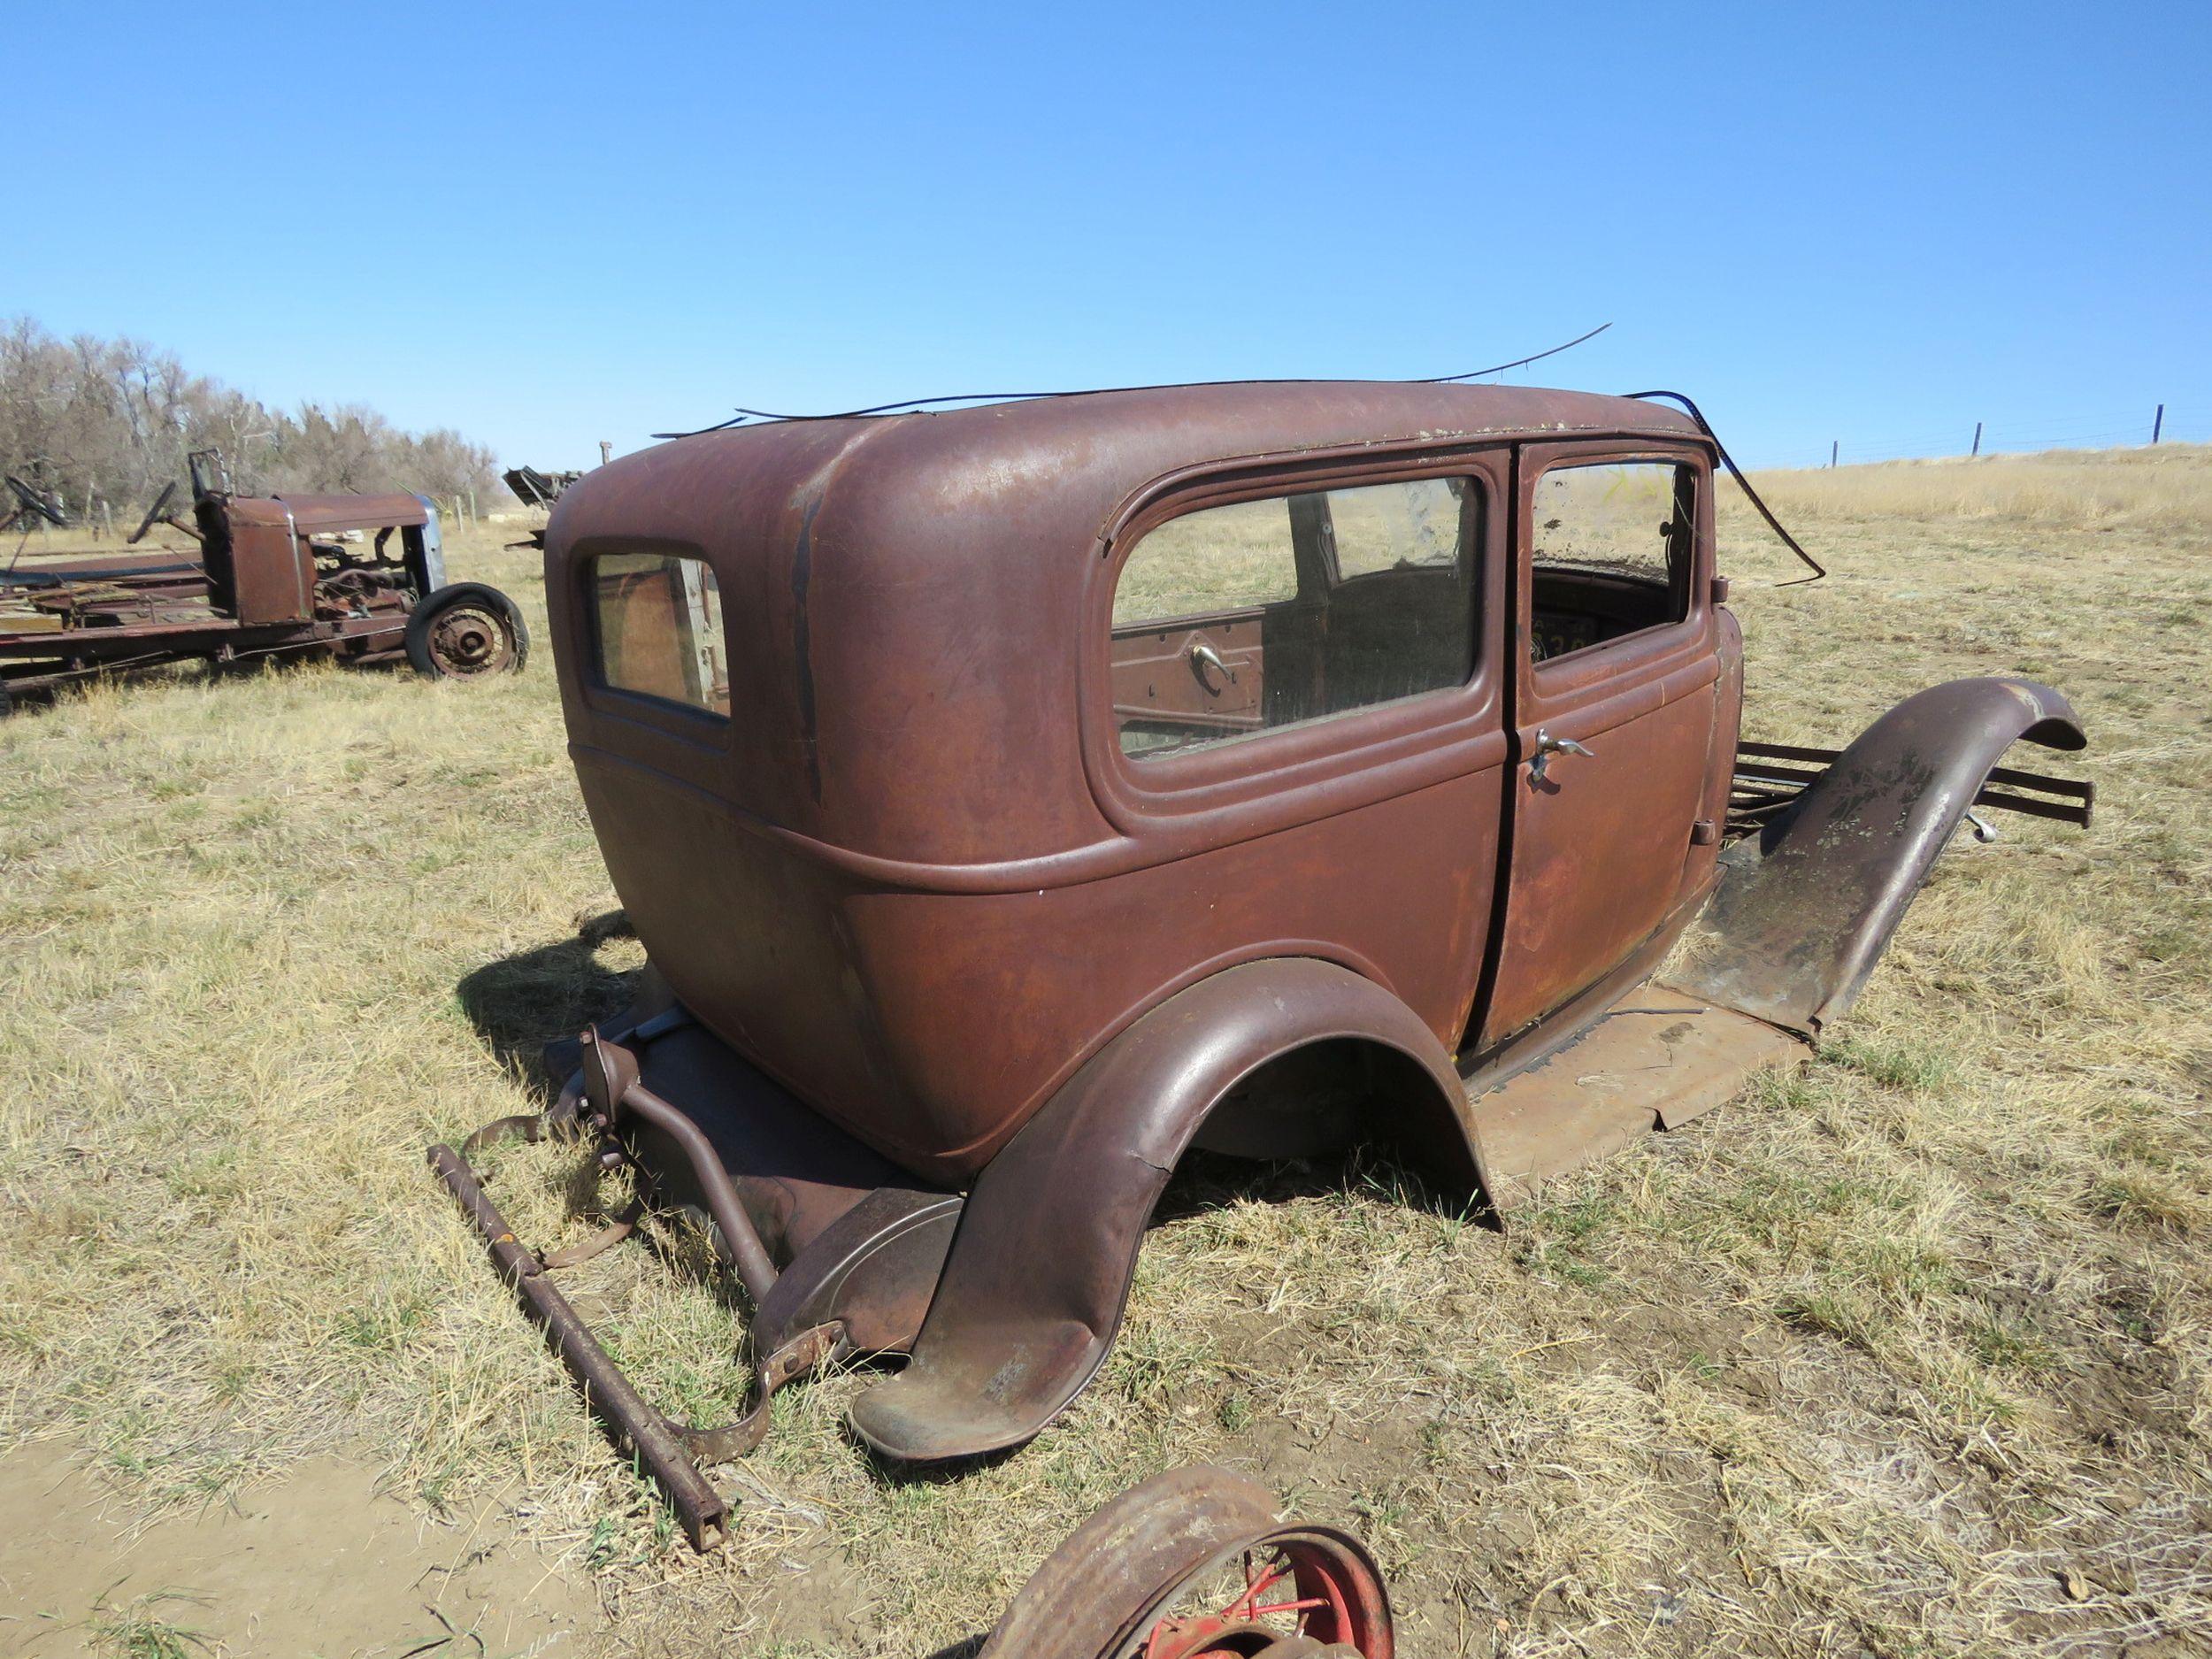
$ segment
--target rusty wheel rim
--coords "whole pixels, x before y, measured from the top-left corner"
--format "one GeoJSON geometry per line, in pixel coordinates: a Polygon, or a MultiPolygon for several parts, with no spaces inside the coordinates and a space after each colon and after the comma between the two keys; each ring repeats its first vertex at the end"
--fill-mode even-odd
{"type": "Polygon", "coordinates": [[[466,677],[501,671],[514,659],[514,641],[504,619],[485,606],[466,604],[451,606],[434,618],[426,641],[429,657],[440,674],[451,677],[466,677]]]}
{"type": "Polygon", "coordinates": [[[1371,1558],[1355,1539],[1329,1528],[1301,1528],[1269,1534],[1178,1585],[1156,1605],[1134,1644],[1124,1649],[1125,1659],[1320,1659],[1324,1655],[1361,1659],[1392,1659],[1393,1645],[1386,1594],[1371,1558]]]}

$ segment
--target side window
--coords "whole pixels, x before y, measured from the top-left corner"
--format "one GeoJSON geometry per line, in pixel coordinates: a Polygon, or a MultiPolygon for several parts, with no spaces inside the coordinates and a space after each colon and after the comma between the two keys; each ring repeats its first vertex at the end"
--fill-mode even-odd
{"type": "Polygon", "coordinates": [[[1124,564],[1115,589],[1110,659],[1117,726],[1122,752],[1141,761],[1464,684],[1475,670],[1476,484],[1466,479],[1436,479],[1289,495],[1194,511],[1148,531],[1124,564]]]}
{"type": "Polygon", "coordinates": [[[728,718],[731,703],[718,583],[710,568],[699,559],[657,554],[602,554],[591,559],[588,576],[599,677],[608,687],[650,696],[728,718]]]}
{"type": "Polygon", "coordinates": [[[1541,662],[1650,628],[1684,620],[1688,614],[1694,553],[1695,472],[1688,467],[1662,461],[1564,465],[1544,471],[1534,483],[1532,551],[1534,622],[1533,656],[1541,662]]]}

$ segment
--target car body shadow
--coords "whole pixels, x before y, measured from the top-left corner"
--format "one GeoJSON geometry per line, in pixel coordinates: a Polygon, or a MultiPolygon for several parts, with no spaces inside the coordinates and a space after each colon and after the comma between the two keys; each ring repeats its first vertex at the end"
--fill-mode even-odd
{"type": "Polygon", "coordinates": [[[609,943],[635,937],[623,911],[614,910],[588,919],[573,937],[500,958],[472,971],[456,985],[456,996],[465,1016],[503,1068],[544,1105],[549,1105],[573,1069],[575,1038],[585,1026],[611,1018],[629,1004],[634,994],[639,970],[613,967],[603,957],[609,943]]]}

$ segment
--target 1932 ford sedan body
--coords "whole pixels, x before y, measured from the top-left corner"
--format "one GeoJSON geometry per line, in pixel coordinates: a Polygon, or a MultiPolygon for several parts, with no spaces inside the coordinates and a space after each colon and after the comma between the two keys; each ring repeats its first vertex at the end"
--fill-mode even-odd
{"type": "Polygon", "coordinates": [[[2085,819],[2086,787],[1992,770],[2014,739],[2082,746],[2065,700],[2025,680],[1960,680],[1908,699],[1845,752],[1739,749],[1741,640],[1714,567],[1715,445],[1699,421],[1651,402],[1535,389],[1382,383],[1269,383],[1100,393],[887,418],[787,421],[691,436],[601,468],[563,495],[547,538],[548,601],[572,752],[608,870],[652,966],[634,1015],[595,1035],[563,1110],[644,1165],[664,1200],[696,1208],[759,1300],[754,1335],[773,1381],[829,1350],[911,1350],[910,1364],[859,1397],[853,1425],[879,1452],[910,1460],[974,1455],[1031,1437],[1081,1389],[1107,1352],[1151,1204],[1187,1146],[1286,1156],[1366,1141],[1396,1143],[1436,1186],[1494,1214],[1541,1176],[1724,1098],[1755,1066],[1790,1058],[1848,1004],[1932,861],[1975,800],[2085,819]],[[1643,984],[1696,918],[1701,936],[1659,988],[1643,984]]]}

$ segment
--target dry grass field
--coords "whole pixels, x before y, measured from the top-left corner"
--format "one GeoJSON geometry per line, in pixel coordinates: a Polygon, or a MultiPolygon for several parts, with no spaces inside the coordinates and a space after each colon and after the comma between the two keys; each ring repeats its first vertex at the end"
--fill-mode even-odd
{"type": "MultiPolygon", "coordinates": [[[[0,1442],[68,1464],[121,1529],[201,1518],[334,1451],[376,1472],[426,1535],[465,1553],[481,1525],[549,1563],[509,1594],[582,1589],[597,1615],[557,1641],[457,1620],[443,1652],[927,1657],[970,1638],[1077,1518],[1144,1473],[1198,1457],[1232,1463],[1373,1542],[1398,1592],[1409,1656],[2190,1655],[2212,1646],[2212,451],[2175,449],[1774,475],[1770,498],[1836,574],[1805,588],[1737,503],[1723,523],[1750,657],[1749,735],[1839,743],[1906,692],[1962,673],[2029,673],[2070,692],[2093,736],[2086,756],[2017,761],[2095,777],[2100,818],[2089,833],[2016,818],[1947,853],[1853,1018],[1816,1064],[1561,1186],[1503,1238],[1440,1213],[1386,1168],[1197,1166],[1179,1178],[1144,1254],[1127,1327],[1101,1382],[1031,1449],[954,1479],[902,1479],[876,1467],[840,1429],[851,1378],[788,1390],[767,1448],[717,1477],[741,1503],[729,1548],[701,1561],[599,1434],[420,1161],[424,1143],[534,1103],[532,1045],[617,1004],[637,947],[579,929],[614,906],[569,770],[547,660],[510,683],[463,687],[315,669],[96,687],[0,724],[0,1442]]],[[[651,1396],[706,1419],[737,1402],[736,1311],[681,1239],[612,1252],[572,1274],[577,1300],[651,1396]]],[[[0,1654],[259,1652],[242,1611],[188,1580],[163,1599],[64,1601],[34,1568],[0,1588],[0,1654]]],[[[546,1246],[582,1237],[573,1152],[532,1147],[499,1157],[496,1185],[523,1234],[546,1246]]],[[[323,1629],[319,1653],[418,1653],[425,1583],[380,1624],[323,1629]]],[[[452,558],[543,616],[533,555],[499,550],[492,526],[452,558]]]]}

